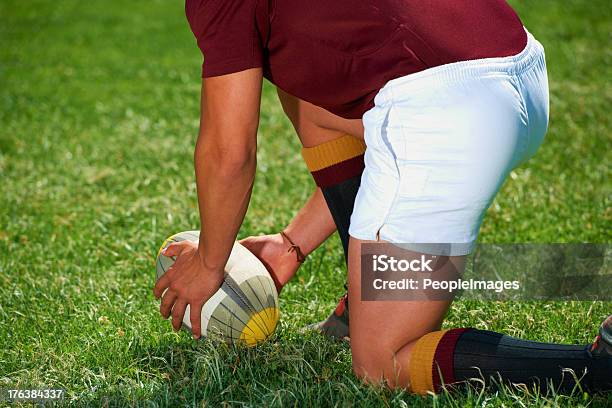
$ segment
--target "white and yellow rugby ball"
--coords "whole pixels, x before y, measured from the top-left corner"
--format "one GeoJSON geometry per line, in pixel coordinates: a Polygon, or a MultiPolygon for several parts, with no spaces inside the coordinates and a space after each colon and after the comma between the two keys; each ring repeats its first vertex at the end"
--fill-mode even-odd
{"type": "MultiPolygon", "coordinates": [[[[203,336],[221,339],[229,343],[253,346],[264,341],[273,334],[280,316],[277,291],[273,281],[265,267],[257,257],[239,243],[235,242],[226,266],[224,280],[221,287],[203,306],[201,316],[201,331],[203,336]]],[[[156,281],[160,278],[174,262],[173,258],[164,256],[161,252],[171,243],[186,240],[199,241],[199,231],[184,231],[169,237],[163,244],[158,252],[156,263],[156,281]]],[[[188,305],[183,318],[183,327],[191,332],[190,310],[188,305]]]]}

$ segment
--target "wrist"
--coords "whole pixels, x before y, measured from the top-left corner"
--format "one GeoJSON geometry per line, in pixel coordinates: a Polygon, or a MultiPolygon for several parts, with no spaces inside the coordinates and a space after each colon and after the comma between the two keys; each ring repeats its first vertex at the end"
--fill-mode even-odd
{"type": "Polygon", "coordinates": [[[215,262],[206,257],[203,250],[202,251],[199,247],[197,253],[201,270],[208,276],[223,276],[225,267],[225,265],[220,265],[219,262],[215,262]]]}
{"type": "Polygon", "coordinates": [[[306,257],[308,256],[309,252],[304,252],[301,245],[300,245],[299,241],[295,241],[289,234],[286,229],[279,233],[283,241],[283,245],[287,250],[287,254],[293,255],[296,263],[301,264],[304,262],[306,257]]]}

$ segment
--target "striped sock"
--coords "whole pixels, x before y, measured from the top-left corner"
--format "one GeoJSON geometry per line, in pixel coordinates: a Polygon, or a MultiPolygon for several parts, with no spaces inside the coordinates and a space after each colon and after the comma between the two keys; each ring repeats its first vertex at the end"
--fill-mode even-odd
{"type": "Polygon", "coordinates": [[[563,369],[571,369],[579,380],[581,386],[593,392],[612,389],[612,357],[594,356],[589,352],[590,345],[567,345],[537,342],[519,339],[489,331],[467,328],[431,332],[418,340],[412,351],[409,369],[411,388],[414,393],[439,392],[443,386],[476,378],[484,379],[487,384],[491,384],[493,380],[507,383],[522,383],[530,387],[537,386],[543,391],[547,391],[549,383],[559,392],[571,392],[576,386],[575,376],[563,369]]]}
{"type": "Polygon", "coordinates": [[[349,225],[357,192],[359,188],[364,165],[365,144],[362,140],[349,135],[346,135],[319,145],[303,149],[302,153],[304,160],[316,183],[321,189],[335,223],[343,245],[346,259],[348,255],[349,225]]]}
{"type": "Polygon", "coordinates": [[[418,394],[425,394],[428,392],[440,392],[442,384],[450,384],[456,382],[454,375],[454,353],[457,342],[462,333],[470,329],[455,329],[451,330],[438,331],[429,333],[419,339],[412,350],[409,370],[410,370],[411,391],[418,394]]]}
{"type": "Polygon", "coordinates": [[[348,135],[346,135],[313,147],[303,148],[302,153],[303,158],[317,185],[322,188],[335,185],[356,176],[360,176],[364,168],[364,163],[363,158],[365,150],[365,144],[361,139],[348,135]]]}

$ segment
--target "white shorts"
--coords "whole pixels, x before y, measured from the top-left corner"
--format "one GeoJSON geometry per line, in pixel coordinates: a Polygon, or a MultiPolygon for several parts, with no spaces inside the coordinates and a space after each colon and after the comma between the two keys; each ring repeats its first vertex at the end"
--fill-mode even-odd
{"type": "Polygon", "coordinates": [[[519,55],[460,62],[436,67],[389,81],[375,96],[375,106],[363,115],[366,147],[365,166],[351,219],[349,235],[362,240],[385,240],[420,252],[443,255],[465,255],[472,251],[485,213],[511,170],[534,154],[542,142],[548,126],[549,104],[547,73],[543,46],[529,32],[527,47],[519,55]]]}

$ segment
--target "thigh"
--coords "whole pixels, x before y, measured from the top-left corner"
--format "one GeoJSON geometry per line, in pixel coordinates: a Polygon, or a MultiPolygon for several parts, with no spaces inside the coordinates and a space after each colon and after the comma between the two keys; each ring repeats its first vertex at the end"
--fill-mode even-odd
{"type": "Polygon", "coordinates": [[[548,79],[545,59],[542,46],[538,42],[538,46],[541,50],[541,54],[536,64],[529,70],[523,73],[520,78],[522,95],[524,99],[529,120],[529,142],[526,151],[521,160],[521,163],[533,157],[543,141],[548,128],[549,116],[549,92],[548,79]]]}
{"type": "Polygon", "coordinates": [[[278,95],[284,111],[292,123],[304,147],[310,147],[318,145],[337,138],[347,134],[357,137],[363,138],[363,126],[360,120],[351,120],[340,117],[322,108],[295,97],[277,88],[278,95]]]}
{"type": "Polygon", "coordinates": [[[351,220],[351,235],[363,239],[373,239],[376,233],[384,240],[403,243],[448,243],[450,256],[467,254],[474,245],[484,214],[509,174],[527,148],[527,118],[516,85],[510,77],[485,77],[469,81],[449,84],[436,89],[428,89],[380,107],[376,117],[366,118],[366,143],[365,168],[360,191],[351,220]]]}
{"type": "MultiPolygon", "coordinates": [[[[373,378],[397,378],[396,383],[403,384],[408,383],[408,366],[412,344],[422,336],[440,328],[444,317],[452,301],[361,301],[361,244],[367,242],[351,237],[349,247],[349,291],[351,348],[354,369],[358,374],[373,378]]],[[[462,269],[464,257],[450,257],[453,267],[462,269]]]]}

